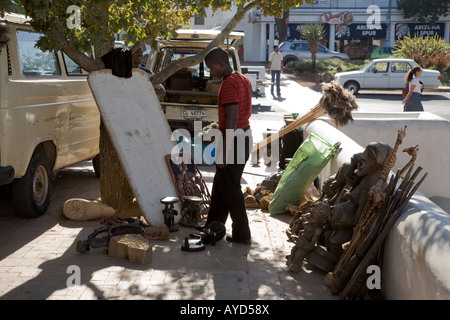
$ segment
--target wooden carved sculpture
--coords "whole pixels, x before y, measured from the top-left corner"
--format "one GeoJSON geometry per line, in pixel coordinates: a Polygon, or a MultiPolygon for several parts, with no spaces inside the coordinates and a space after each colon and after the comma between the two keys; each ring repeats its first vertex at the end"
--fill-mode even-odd
{"type": "MultiPolygon", "coordinates": [[[[339,270],[339,266],[344,264],[348,257],[358,245],[358,240],[352,241],[365,235],[374,220],[384,198],[384,192],[387,186],[386,182],[390,171],[395,163],[396,153],[405,135],[405,130],[401,129],[398,133],[396,144],[394,148],[384,143],[376,142],[370,143],[362,153],[355,154],[349,163],[344,164],[335,176],[330,177],[323,185],[321,197],[319,201],[328,207],[329,216],[323,226],[315,248],[311,246],[304,246],[302,241],[295,241],[297,248],[293,248],[293,252],[307,248],[317,251],[320,246],[325,246],[327,252],[338,264],[334,263],[333,267],[329,269],[330,264],[316,265],[316,261],[312,259],[310,254],[303,255],[304,259],[319,268],[325,271],[339,270]]],[[[314,206],[310,204],[306,210],[296,215],[297,221],[291,224],[290,236],[292,241],[295,235],[299,239],[303,237],[305,232],[303,224],[307,218],[302,216],[314,206]]],[[[292,259],[298,264],[298,259],[294,259],[295,254],[291,254],[289,264],[293,264],[292,259]]],[[[293,266],[290,271],[299,270],[298,266],[293,266]]],[[[315,240],[313,237],[308,240],[315,240]]]]}
{"type": "Polygon", "coordinates": [[[303,261],[306,255],[315,249],[316,244],[324,229],[330,213],[330,207],[328,203],[321,201],[315,201],[306,214],[302,215],[301,220],[302,228],[298,236],[295,237],[295,241],[296,245],[291,249],[291,255],[287,256],[287,265],[291,271],[297,273],[301,270],[303,261]]]}
{"type": "MultiPolygon", "coordinates": [[[[362,204],[362,209],[358,211],[355,218],[357,223],[351,239],[350,244],[346,249],[333,272],[333,276],[328,276],[328,283],[334,283],[333,279],[337,279],[342,272],[343,268],[348,262],[354,254],[356,250],[364,240],[368,232],[370,227],[380,212],[386,193],[388,176],[396,161],[396,153],[406,134],[405,128],[398,130],[397,138],[394,148],[389,153],[383,162],[377,180],[369,189],[367,193],[367,197],[362,204]]],[[[371,144],[370,143],[366,150],[368,150],[371,144]]],[[[361,169],[358,167],[357,171],[361,169]]]]}

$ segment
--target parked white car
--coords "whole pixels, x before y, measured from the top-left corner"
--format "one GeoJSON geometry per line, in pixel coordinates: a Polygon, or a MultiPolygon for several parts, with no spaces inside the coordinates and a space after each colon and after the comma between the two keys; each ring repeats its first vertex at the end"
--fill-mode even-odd
{"type": "MultiPolygon", "coordinates": [[[[404,79],[407,72],[413,67],[418,65],[414,60],[408,59],[375,59],[363,68],[361,70],[337,73],[334,78],[335,81],[339,79],[340,84],[355,94],[361,89],[402,89],[405,85],[404,79]]],[[[419,79],[423,82],[424,88],[438,88],[441,84],[440,80],[441,78],[440,72],[435,70],[423,69],[419,79]]]]}

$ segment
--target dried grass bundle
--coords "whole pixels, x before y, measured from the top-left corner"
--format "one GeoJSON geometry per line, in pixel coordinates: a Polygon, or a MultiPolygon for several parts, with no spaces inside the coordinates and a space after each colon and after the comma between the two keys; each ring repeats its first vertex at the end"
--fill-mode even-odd
{"type": "Polygon", "coordinates": [[[255,145],[252,150],[253,153],[262,147],[270,143],[273,139],[277,139],[301,126],[327,114],[334,120],[337,126],[344,126],[353,121],[352,112],[358,109],[355,96],[349,91],[343,88],[338,82],[333,81],[330,83],[322,83],[322,95],[317,105],[306,114],[281,130],[277,134],[269,136],[268,138],[255,145]]]}
{"type": "Polygon", "coordinates": [[[353,121],[352,112],[357,110],[359,107],[356,102],[356,99],[353,93],[343,88],[339,83],[333,81],[330,83],[324,83],[322,86],[322,94],[321,98],[319,102],[320,107],[335,121],[337,126],[344,126],[353,121]]]}

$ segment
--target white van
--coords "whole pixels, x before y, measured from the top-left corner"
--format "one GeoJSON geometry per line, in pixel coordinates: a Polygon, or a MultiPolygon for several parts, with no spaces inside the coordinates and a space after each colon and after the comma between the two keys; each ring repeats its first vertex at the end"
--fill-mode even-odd
{"type": "Polygon", "coordinates": [[[100,132],[100,115],[87,82],[87,73],[62,52],[42,52],[34,46],[41,35],[32,31],[25,16],[16,14],[6,14],[0,20],[1,24],[6,25],[9,30],[9,41],[0,48],[0,186],[10,184],[11,193],[17,213],[24,217],[37,217],[44,214],[49,206],[52,188],[52,173],[57,170],[95,157],[94,168],[98,169],[99,140],[100,132]]]}

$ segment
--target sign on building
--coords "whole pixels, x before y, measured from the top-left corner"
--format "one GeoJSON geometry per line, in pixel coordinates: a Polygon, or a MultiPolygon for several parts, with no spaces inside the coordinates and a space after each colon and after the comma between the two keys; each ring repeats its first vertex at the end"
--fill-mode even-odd
{"type": "Polygon", "coordinates": [[[436,23],[436,25],[432,26],[426,23],[397,23],[395,26],[395,39],[402,39],[404,36],[413,37],[417,34],[419,36],[435,36],[436,34],[440,37],[444,39],[445,23],[436,23]]]}

